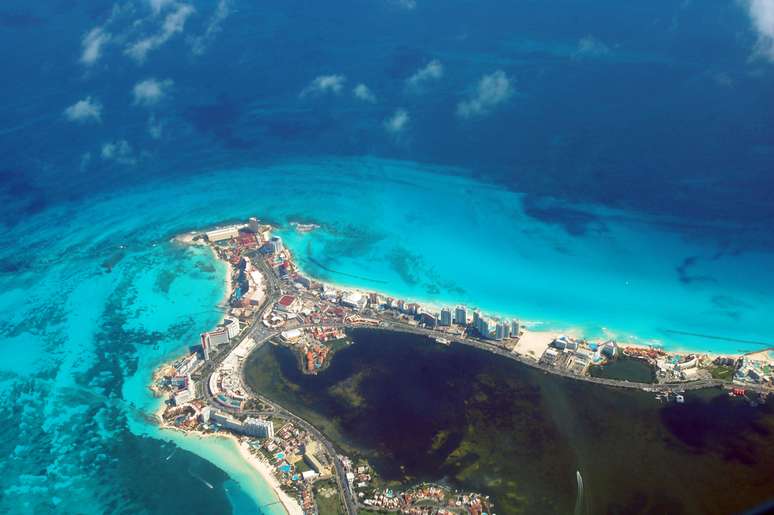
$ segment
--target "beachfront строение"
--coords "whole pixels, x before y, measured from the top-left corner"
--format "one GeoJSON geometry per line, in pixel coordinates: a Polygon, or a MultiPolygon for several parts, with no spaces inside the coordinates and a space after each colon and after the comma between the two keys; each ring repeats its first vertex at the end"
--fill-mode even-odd
{"type": "MultiPolygon", "coordinates": [[[[161,416],[167,425],[181,429],[211,431],[215,429],[240,436],[246,457],[257,461],[256,467],[276,491],[287,511],[308,510],[338,492],[348,512],[356,511],[359,503],[366,507],[393,510],[409,508],[416,502],[430,502],[440,509],[491,509],[491,500],[475,493],[458,493],[437,485],[420,485],[400,494],[382,486],[367,462],[356,463],[338,454],[330,441],[307,422],[249,388],[242,379],[242,366],[251,352],[267,342],[288,346],[298,354],[300,366],[306,373],[316,373],[327,366],[336,351],[346,345],[344,328],[367,326],[426,335],[445,345],[454,341],[479,348],[558,374],[597,383],[656,391],[659,399],[682,401],[682,390],[730,384],[729,377],[756,391],[755,395],[765,395],[771,385],[769,356],[766,351],[743,357],[722,357],[702,355],[679,356],[668,354],[659,349],[608,342],[599,344],[554,333],[527,330],[516,321],[495,320],[474,310],[470,316],[466,308],[425,307],[378,293],[359,291],[314,281],[301,274],[280,238],[272,235],[271,227],[252,219],[247,225],[223,227],[204,233],[179,237],[178,242],[209,244],[217,256],[232,265],[228,278],[230,314],[217,329],[202,334],[200,349],[156,373],[155,388],[172,394],[161,416]],[[648,360],[658,371],[656,385],[589,377],[589,367],[604,363],[622,354],[648,360]],[[294,496],[295,501],[282,490],[280,483],[294,496]]],[[[307,232],[315,227],[301,224],[295,230],[307,232]]],[[[731,395],[745,395],[738,385],[731,390],[731,395]]]]}

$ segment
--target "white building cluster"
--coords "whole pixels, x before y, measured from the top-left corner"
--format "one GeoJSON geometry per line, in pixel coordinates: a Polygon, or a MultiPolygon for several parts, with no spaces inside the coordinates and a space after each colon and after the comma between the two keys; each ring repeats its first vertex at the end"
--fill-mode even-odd
{"type": "Polygon", "coordinates": [[[199,368],[203,363],[198,354],[194,352],[179,361],[175,364],[176,376],[189,376],[199,368]]]}
{"type": "Polygon", "coordinates": [[[239,229],[245,225],[234,225],[230,226],[219,228],[204,233],[209,241],[215,243],[221,241],[229,240],[233,238],[237,238],[239,234],[239,229]]]}
{"type": "Polygon", "coordinates": [[[473,314],[473,320],[472,325],[478,332],[481,337],[488,339],[501,340],[518,337],[520,333],[520,323],[516,320],[511,321],[504,319],[487,317],[483,315],[477,310],[473,314]]]}
{"type": "Polygon", "coordinates": [[[768,359],[755,359],[750,356],[743,356],[734,377],[735,381],[740,383],[763,384],[774,385],[774,351],[770,351],[768,359]]]}
{"type": "Polygon", "coordinates": [[[178,386],[179,390],[174,394],[173,399],[175,406],[181,406],[190,402],[196,398],[196,382],[191,379],[190,375],[185,376],[178,376],[172,379],[173,386],[178,386]],[[178,383],[182,377],[182,384],[178,383]]]}
{"type": "Polygon", "coordinates": [[[233,338],[237,337],[240,332],[240,328],[238,320],[231,317],[226,317],[222,324],[211,330],[200,335],[200,340],[203,356],[206,361],[211,359],[212,355],[217,352],[219,347],[228,343],[233,338]]]}
{"type": "Polygon", "coordinates": [[[665,374],[669,377],[681,380],[694,380],[698,379],[699,373],[699,357],[695,355],[689,355],[687,356],[676,357],[666,356],[661,359],[656,360],[656,365],[660,373],[665,374]]]}
{"type": "Polygon", "coordinates": [[[240,369],[241,365],[250,353],[256,347],[256,343],[252,338],[247,337],[238,344],[224,360],[210,377],[208,386],[211,394],[217,402],[232,408],[240,408],[242,403],[247,397],[246,392],[241,380],[240,369]]]}
{"type": "Polygon", "coordinates": [[[217,409],[204,407],[201,412],[203,422],[210,424],[215,424],[230,431],[248,436],[264,438],[274,438],[274,426],[272,421],[258,418],[249,417],[241,421],[230,414],[217,409]]]}

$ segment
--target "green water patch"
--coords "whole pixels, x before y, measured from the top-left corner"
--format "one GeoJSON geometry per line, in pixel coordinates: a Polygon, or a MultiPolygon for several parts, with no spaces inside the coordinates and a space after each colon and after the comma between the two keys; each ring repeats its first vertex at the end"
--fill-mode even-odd
{"type": "Polygon", "coordinates": [[[645,360],[623,356],[609,362],[604,365],[591,367],[590,374],[593,377],[625,381],[644,383],[654,383],[656,379],[655,368],[645,360]]]}
{"type": "Polygon", "coordinates": [[[493,497],[496,513],[574,513],[577,492],[576,471],[581,471],[584,484],[583,513],[728,513],[750,508],[768,498],[774,489],[774,404],[753,408],[716,390],[687,393],[685,405],[660,405],[652,393],[599,386],[550,375],[493,354],[457,344],[447,347],[429,344],[426,338],[383,331],[359,330],[351,334],[354,344],[338,352],[328,369],[313,377],[300,372],[291,350],[267,345],[249,357],[245,375],[250,385],[315,424],[349,456],[367,459],[384,481],[411,484],[423,481],[441,481],[454,487],[482,492],[493,497]],[[734,496],[723,495],[733,485],[734,496]]]}

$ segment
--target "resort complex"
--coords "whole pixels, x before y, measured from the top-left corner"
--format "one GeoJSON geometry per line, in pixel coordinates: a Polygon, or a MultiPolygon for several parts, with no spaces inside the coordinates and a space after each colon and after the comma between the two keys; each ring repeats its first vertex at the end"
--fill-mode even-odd
{"type": "MultiPolygon", "coordinates": [[[[731,396],[746,398],[752,406],[762,402],[774,387],[774,351],[766,350],[741,356],[715,356],[693,353],[668,353],[657,347],[629,344],[612,340],[590,340],[578,335],[536,330],[516,319],[495,316],[464,305],[436,306],[390,296],[387,292],[363,291],[314,280],[300,270],[291,253],[273,228],[252,217],[247,223],[177,237],[182,244],[206,245],[229,266],[227,312],[219,325],[204,332],[189,353],[155,371],[153,390],[166,399],[160,417],[165,427],[237,438],[244,454],[264,475],[289,513],[343,512],[350,513],[366,510],[412,513],[496,513],[496,501],[479,492],[453,490],[449,485],[422,483],[401,485],[398,489],[382,480],[368,461],[358,456],[348,456],[313,424],[255,390],[245,381],[245,364],[255,351],[267,345],[286,347],[295,355],[298,367],[304,374],[321,374],[340,351],[352,345],[348,332],[356,328],[368,328],[427,336],[428,345],[468,345],[574,380],[651,392],[659,401],[682,403],[687,390],[723,386],[731,396]]],[[[296,224],[294,230],[307,233],[318,228],[312,224],[296,224]]]]}

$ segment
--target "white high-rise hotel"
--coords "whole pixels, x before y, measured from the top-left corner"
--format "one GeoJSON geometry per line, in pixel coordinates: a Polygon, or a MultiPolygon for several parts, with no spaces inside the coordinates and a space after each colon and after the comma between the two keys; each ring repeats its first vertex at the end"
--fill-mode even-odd
{"type": "Polygon", "coordinates": [[[466,320],[467,316],[466,315],[466,308],[460,305],[456,307],[455,312],[454,318],[454,322],[459,325],[466,325],[467,321],[466,320]]]}

